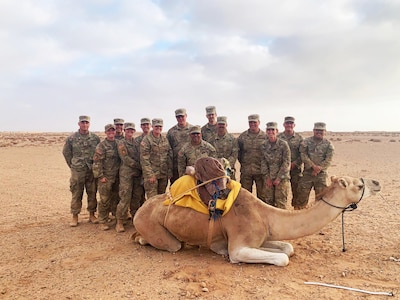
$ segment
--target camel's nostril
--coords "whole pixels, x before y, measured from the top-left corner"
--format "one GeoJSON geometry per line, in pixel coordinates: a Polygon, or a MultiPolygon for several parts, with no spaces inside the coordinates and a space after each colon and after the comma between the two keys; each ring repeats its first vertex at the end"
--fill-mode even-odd
{"type": "Polygon", "coordinates": [[[376,185],[379,185],[379,182],[375,180],[372,180],[372,183],[376,185]]]}

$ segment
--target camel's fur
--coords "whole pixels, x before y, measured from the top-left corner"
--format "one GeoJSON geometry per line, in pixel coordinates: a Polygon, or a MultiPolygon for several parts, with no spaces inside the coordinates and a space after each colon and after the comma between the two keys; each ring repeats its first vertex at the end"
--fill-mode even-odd
{"type": "MultiPolygon", "coordinates": [[[[292,245],[281,240],[290,240],[313,234],[337,217],[343,210],[331,206],[320,200],[309,208],[295,211],[279,209],[266,204],[245,189],[241,188],[233,207],[225,216],[218,220],[214,224],[210,249],[219,254],[229,255],[231,263],[245,262],[250,263],[266,263],[281,266],[288,265],[290,256],[294,253],[292,245]]],[[[146,201],[142,207],[135,214],[133,222],[137,232],[134,236],[135,240],[143,245],[149,244],[159,249],[174,252],[180,250],[184,242],[191,245],[207,246],[207,240],[209,232],[209,216],[190,209],[173,205],[167,207],[161,203],[166,199],[166,195],[158,195],[146,201]]],[[[342,177],[332,177],[330,186],[325,193],[323,197],[326,202],[339,207],[346,207],[350,204],[359,202],[360,198],[366,198],[379,192],[381,188],[378,181],[364,179],[364,184],[361,179],[346,176],[342,177]]]]}

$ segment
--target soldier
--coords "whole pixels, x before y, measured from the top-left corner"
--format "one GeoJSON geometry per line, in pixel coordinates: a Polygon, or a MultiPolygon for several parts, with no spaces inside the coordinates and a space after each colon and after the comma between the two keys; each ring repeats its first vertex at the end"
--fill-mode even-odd
{"type": "Polygon", "coordinates": [[[208,120],[208,123],[204,125],[201,129],[202,137],[202,139],[210,143],[214,140],[215,137],[217,132],[217,115],[215,106],[207,106],[206,109],[206,116],[208,120]]]}
{"type": "Polygon", "coordinates": [[[118,140],[123,139],[124,137],[123,133],[124,125],[124,119],[120,118],[116,118],[114,119],[114,123],[116,130],[115,139],[118,140]]]}
{"type": "Polygon", "coordinates": [[[304,169],[303,176],[300,180],[298,190],[298,200],[294,208],[299,209],[303,208],[307,205],[311,189],[314,188],[315,194],[316,195],[320,194],[327,186],[327,179],[328,177],[327,170],[330,165],[331,164],[334,152],[334,146],[328,139],[324,138],[326,131],[326,124],[321,122],[314,123],[313,136],[303,140],[300,147],[301,158],[304,163],[304,169]]]}
{"type": "Polygon", "coordinates": [[[100,200],[98,206],[98,214],[100,226],[100,229],[107,230],[111,227],[107,224],[111,205],[111,199],[116,199],[119,191],[117,185],[117,181],[120,164],[120,159],[118,154],[117,145],[115,138],[115,131],[116,133],[115,125],[111,124],[107,124],[105,127],[106,138],[97,145],[95,153],[93,157],[93,171],[94,177],[98,179],[98,188],[100,196],[100,200]]]}
{"type": "Polygon", "coordinates": [[[290,175],[290,179],[292,195],[292,200],[291,204],[293,207],[297,207],[298,189],[298,185],[299,181],[302,176],[303,164],[300,154],[300,145],[304,138],[298,133],[294,131],[295,123],[295,118],[290,116],[284,117],[284,125],[285,131],[278,134],[278,138],[285,140],[288,144],[290,149],[291,156],[290,175]]]}
{"type": "MultiPolygon", "coordinates": [[[[114,121],[115,131],[115,140],[120,140],[124,139],[124,119],[120,118],[116,118],[112,121],[114,121]]],[[[111,200],[110,210],[112,214],[113,217],[116,217],[116,214],[117,206],[120,200],[119,193],[115,193],[117,194],[113,194],[113,198],[111,200]]],[[[118,175],[115,183],[116,187],[119,191],[119,181],[120,183],[119,177],[119,173],[118,175]]]]}
{"type": "Polygon", "coordinates": [[[265,140],[265,132],[259,129],[260,119],[258,114],[253,114],[248,116],[249,129],[240,134],[238,138],[238,144],[239,148],[238,157],[241,166],[240,173],[241,173],[240,180],[241,186],[251,192],[254,181],[256,185],[257,197],[265,202],[266,200],[266,186],[265,177],[262,173],[261,166],[261,162],[264,156],[261,150],[261,146],[265,140]]]}
{"type": "Polygon", "coordinates": [[[158,118],[152,120],[153,130],[145,137],[143,139],[140,145],[140,160],[143,172],[144,182],[144,186],[148,199],[156,195],[165,193],[168,182],[172,175],[172,149],[166,137],[162,136],[163,120],[158,118]]]}
{"type": "Polygon", "coordinates": [[[277,137],[278,130],[277,127],[277,123],[273,122],[268,122],[266,125],[267,138],[262,146],[262,149],[264,156],[261,167],[266,176],[266,203],[273,206],[283,209],[285,209],[287,201],[290,175],[290,149],[287,142],[277,137]]]}
{"type": "Polygon", "coordinates": [[[190,137],[191,141],[184,144],[182,148],[178,153],[178,169],[179,177],[185,175],[187,165],[188,166],[193,166],[198,159],[202,157],[211,157],[216,158],[216,151],[214,147],[209,143],[203,140],[201,136],[201,127],[197,125],[190,127],[190,137]]]}
{"type": "Polygon", "coordinates": [[[228,124],[227,123],[227,117],[223,116],[217,118],[217,133],[214,140],[211,144],[215,147],[216,151],[217,158],[226,158],[229,162],[231,171],[230,175],[231,179],[235,180],[235,166],[238,155],[238,143],[236,138],[232,134],[228,133],[227,128],[228,124]]]}
{"type": "Polygon", "coordinates": [[[119,171],[119,176],[120,180],[119,187],[119,194],[120,200],[117,206],[116,215],[117,219],[116,230],[118,232],[124,232],[124,222],[127,218],[128,212],[129,207],[132,217],[140,206],[140,198],[135,197],[135,191],[138,189],[143,188],[140,184],[141,174],[140,161],[138,147],[137,143],[133,136],[135,132],[135,123],[124,123],[124,131],[125,135],[124,139],[118,141],[118,154],[121,160],[121,165],[119,171]]]}
{"type": "Polygon", "coordinates": [[[85,189],[87,194],[87,209],[89,212],[89,222],[94,223],[98,223],[95,213],[97,208],[97,198],[96,200],[97,186],[96,181],[93,176],[92,167],[93,161],[93,157],[96,147],[100,143],[100,139],[96,134],[89,132],[90,122],[90,116],[80,116],[78,124],[79,130],[68,137],[65,142],[62,153],[71,172],[70,183],[70,190],[72,194],[71,206],[72,220],[70,224],[71,227],[76,227],[78,224],[78,215],[81,211],[83,194],[85,189]]]}
{"type": "Polygon", "coordinates": [[[170,181],[171,185],[179,176],[178,169],[178,152],[182,147],[185,143],[190,141],[189,130],[192,125],[186,121],[187,117],[186,109],[183,108],[175,110],[175,115],[177,120],[177,124],[168,130],[167,134],[167,138],[169,142],[173,152],[173,167],[172,172],[173,170],[172,176],[170,181]]]}
{"type": "MultiPolygon", "coordinates": [[[[146,199],[143,174],[141,164],[139,164],[141,175],[140,177],[134,177],[134,186],[136,187],[133,192],[134,194],[134,198],[139,200],[139,207],[144,203],[146,199]]],[[[149,118],[146,117],[141,119],[141,124],[142,134],[140,135],[135,138],[139,161],[140,163],[140,145],[144,137],[148,135],[151,129],[151,122],[149,118]]],[[[136,212],[138,208],[136,208],[135,211],[136,212]]]]}

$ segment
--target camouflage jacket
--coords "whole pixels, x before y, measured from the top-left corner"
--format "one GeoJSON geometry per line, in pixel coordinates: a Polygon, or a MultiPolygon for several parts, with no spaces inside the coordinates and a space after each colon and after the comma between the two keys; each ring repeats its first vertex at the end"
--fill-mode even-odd
{"type": "Polygon", "coordinates": [[[209,143],[203,140],[199,145],[192,145],[191,142],[186,143],[178,153],[178,172],[179,176],[183,176],[186,170],[186,166],[193,166],[198,159],[202,157],[211,157],[216,158],[216,151],[214,147],[209,143]]]}
{"type": "Polygon", "coordinates": [[[277,179],[282,180],[286,179],[290,179],[290,163],[291,165],[290,156],[290,150],[289,146],[287,142],[281,139],[277,138],[276,142],[270,142],[267,138],[262,146],[262,150],[265,158],[261,162],[261,167],[263,174],[272,180],[277,179]]]}
{"type": "Polygon", "coordinates": [[[117,145],[119,158],[121,159],[120,172],[126,172],[136,177],[142,175],[141,170],[140,162],[139,145],[135,139],[129,140],[125,139],[117,140],[117,145]]]}
{"type": "Polygon", "coordinates": [[[301,144],[300,149],[301,157],[304,163],[305,170],[310,169],[315,165],[318,165],[322,167],[322,170],[326,172],[332,161],[334,151],[334,147],[332,143],[327,139],[317,140],[312,137],[310,137],[303,140],[301,144]]]}
{"type": "Polygon", "coordinates": [[[68,137],[65,142],[62,152],[65,159],[69,167],[77,171],[91,170],[93,163],[93,156],[95,152],[96,147],[100,142],[100,138],[95,134],[90,132],[87,134],[81,134],[77,131],[68,137]]]}
{"type": "Polygon", "coordinates": [[[187,123],[185,127],[182,128],[177,125],[176,125],[169,129],[166,136],[168,140],[173,151],[173,156],[174,160],[177,160],[177,155],[179,151],[185,143],[190,142],[189,130],[192,126],[191,124],[187,123]]]}
{"type": "Polygon", "coordinates": [[[298,169],[301,169],[303,163],[301,158],[300,151],[300,145],[304,138],[299,134],[295,132],[292,136],[288,136],[283,132],[282,132],[278,134],[278,138],[285,140],[288,144],[290,149],[291,157],[291,163],[294,163],[298,169]]]}
{"type": "Polygon", "coordinates": [[[140,159],[143,173],[143,177],[146,179],[154,176],[158,179],[164,178],[168,178],[172,176],[172,150],[168,141],[166,137],[162,135],[158,138],[155,137],[152,132],[144,137],[140,145],[140,159]]]}
{"type": "Polygon", "coordinates": [[[121,161],[118,154],[117,145],[117,141],[110,141],[106,139],[97,145],[95,153],[93,157],[93,173],[95,178],[100,178],[105,177],[109,179],[115,178],[118,174],[121,161]]]}
{"type": "Polygon", "coordinates": [[[213,125],[211,125],[208,123],[203,126],[202,125],[201,131],[202,135],[202,139],[212,144],[212,142],[215,138],[217,134],[217,124],[213,125]]]}
{"type": "Polygon", "coordinates": [[[240,134],[238,138],[238,147],[239,145],[238,159],[241,165],[240,172],[244,174],[251,175],[260,175],[264,172],[261,171],[261,162],[264,157],[261,146],[265,141],[266,135],[264,131],[260,130],[257,134],[251,133],[248,130],[240,134]]]}
{"type": "Polygon", "coordinates": [[[214,140],[212,144],[215,147],[216,151],[217,158],[225,158],[229,161],[231,169],[235,169],[235,164],[238,157],[238,144],[237,140],[233,135],[229,133],[224,133],[226,134],[221,137],[217,135],[219,134],[216,135],[214,140]]]}

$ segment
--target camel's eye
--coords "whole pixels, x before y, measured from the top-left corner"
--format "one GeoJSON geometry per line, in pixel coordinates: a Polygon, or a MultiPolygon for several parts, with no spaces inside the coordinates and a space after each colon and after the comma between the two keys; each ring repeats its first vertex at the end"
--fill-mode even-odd
{"type": "Polygon", "coordinates": [[[357,186],[359,190],[363,189],[365,187],[363,186],[365,185],[361,184],[357,186]]]}

